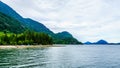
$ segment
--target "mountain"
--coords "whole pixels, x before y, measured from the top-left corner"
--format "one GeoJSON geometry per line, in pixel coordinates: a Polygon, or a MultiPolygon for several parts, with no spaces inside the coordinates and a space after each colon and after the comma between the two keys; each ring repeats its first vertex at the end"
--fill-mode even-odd
{"type": "Polygon", "coordinates": [[[56,34],[57,36],[57,37],[61,38],[66,37],[64,38],[73,37],[69,32],[65,31],[61,32],[60,32],[56,34]]]}
{"type": "Polygon", "coordinates": [[[69,32],[65,31],[62,32],[60,32],[55,35],[55,41],[56,39],[55,43],[57,44],[61,44],[62,41],[62,44],[83,44],[80,42],[72,36],[69,32]]]}
{"type": "Polygon", "coordinates": [[[94,45],[98,44],[102,44],[105,45],[106,44],[110,44],[105,40],[99,40],[99,41],[92,43],[88,41],[83,44],[87,44],[85,45],[96,44],[94,45]]]}
{"type": "Polygon", "coordinates": [[[20,23],[20,22],[13,18],[4,14],[0,12],[0,31],[7,31],[15,33],[20,33],[24,31],[25,30],[25,26],[20,23]]]}
{"type": "Polygon", "coordinates": [[[21,18],[23,17],[19,15],[19,14],[6,4],[1,1],[0,2],[0,12],[1,12],[16,19],[22,23],[24,23],[25,22],[23,18],[21,18]]]}
{"type": "Polygon", "coordinates": [[[108,44],[108,42],[104,40],[100,40],[95,43],[96,44],[108,44]]]}
{"type": "MultiPolygon", "coordinates": [[[[74,43],[78,43],[78,42],[70,33],[66,32],[56,33],[58,34],[53,33],[51,30],[41,23],[36,21],[29,18],[24,18],[20,15],[13,9],[6,4],[0,1],[0,12],[14,19],[15,20],[17,20],[21,25],[26,27],[27,29],[32,30],[38,32],[42,32],[46,33],[51,36],[53,37],[54,41],[54,43],[58,44],[59,43],[63,43],[65,40],[66,42],[71,44],[71,42],[74,43]]],[[[16,26],[17,27],[21,28],[22,27],[16,26]]]]}
{"type": "Polygon", "coordinates": [[[45,26],[43,24],[33,20],[29,18],[26,18],[25,20],[29,25],[27,27],[32,29],[33,30],[37,32],[43,32],[48,34],[52,34],[54,33],[45,26]]]}
{"type": "Polygon", "coordinates": [[[33,30],[37,32],[42,32],[45,31],[43,32],[50,34],[48,33],[52,34],[53,32],[48,29],[47,27],[40,23],[29,18],[24,18],[20,15],[13,9],[6,4],[0,1],[0,12],[4,13],[5,14],[14,18],[20,22],[25,26],[29,28],[31,30],[33,30]]]}
{"type": "Polygon", "coordinates": [[[92,43],[88,41],[83,44],[89,45],[92,44],[92,43]]]}

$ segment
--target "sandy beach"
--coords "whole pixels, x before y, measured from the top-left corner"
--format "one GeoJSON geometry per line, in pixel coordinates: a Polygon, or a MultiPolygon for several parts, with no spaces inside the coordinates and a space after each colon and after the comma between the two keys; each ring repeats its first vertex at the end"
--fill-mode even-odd
{"type": "Polygon", "coordinates": [[[0,45],[0,49],[4,49],[17,48],[39,48],[52,47],[61,47],[63,46],[55,45],[0,45]]]}

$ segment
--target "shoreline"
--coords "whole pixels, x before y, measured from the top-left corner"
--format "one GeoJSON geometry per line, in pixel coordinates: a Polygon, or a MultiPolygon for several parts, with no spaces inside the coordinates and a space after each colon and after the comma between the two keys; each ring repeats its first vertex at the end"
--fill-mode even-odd
{"type": "Polygon", "coordinates": [[[40,48],[53,47],[63,47],[65,46],[55,45],[0,45],[0,49],[9,49],[13,48],[17,49],[18,47],[18,49],[23,48],[40,48]]]}

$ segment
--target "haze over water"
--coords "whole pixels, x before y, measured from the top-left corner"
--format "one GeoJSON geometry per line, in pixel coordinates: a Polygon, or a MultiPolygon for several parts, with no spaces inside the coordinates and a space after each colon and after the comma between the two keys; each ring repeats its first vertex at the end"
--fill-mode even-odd
{"type": "Polygon", "coordinates": [[[109,45],[107,46],[81,46],[73,45],[75,46],[70,45],[72,46],[58,47],[54,47],[42,48],[38,48],[22,49],[0,49],[0,68],[119,68],[120,66],[120,50],[120,46],[109,45]]]}

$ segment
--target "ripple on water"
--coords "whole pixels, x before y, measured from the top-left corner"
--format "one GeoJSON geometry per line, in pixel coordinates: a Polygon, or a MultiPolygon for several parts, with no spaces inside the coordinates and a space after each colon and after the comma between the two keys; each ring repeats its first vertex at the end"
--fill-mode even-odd
{"type": "Polygon", "coordinates": [[[0,68],[120,68],[120,52],[120,46],[68,46],[64,47],[56,47],[42,48],[26,49],[13,49],[7,50],[9,49],[0,50],[0,68]]]}

